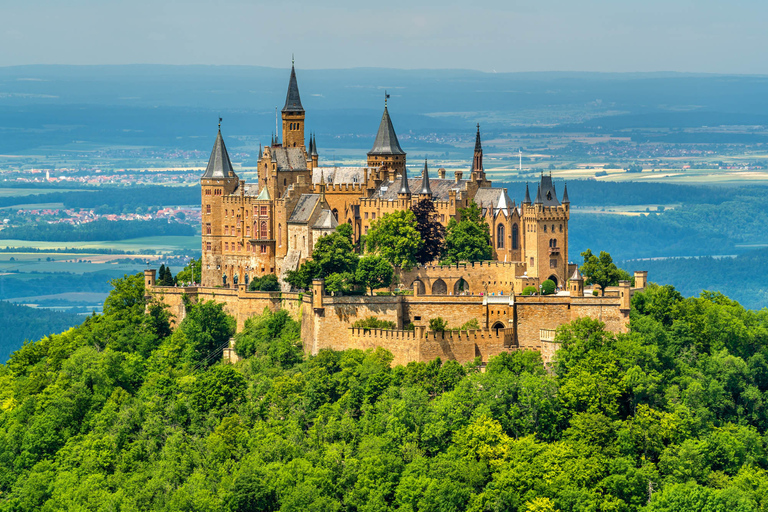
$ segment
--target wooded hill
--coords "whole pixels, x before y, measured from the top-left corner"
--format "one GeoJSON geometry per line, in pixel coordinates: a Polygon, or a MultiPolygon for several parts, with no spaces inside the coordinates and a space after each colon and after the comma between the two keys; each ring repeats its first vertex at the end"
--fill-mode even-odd
{"type": "Polygon", "coordinates": [[[283,311],[250,319],[235,345],[244,360],[233,366],[207,358],[233,333],[233,323],[215,303],[196,304],[172,335],[163,309],[151,304],[146,316],[142,276],[116,280],[102,314],[89,317],[81,326],[22,347],[0,371],[0,510],[392,511],[573,511],[577,510],[648,511],[748,511],[768,508],[768,345],[768,311],[750,312],[716,292],[685,300],[670,286],[653,286],[633,297],[630,334],[606,333],[598,321],[583,319],[558,329],[557,339],[562,345],[551,371],[546,371],[536,351],[494,357],[482,373],[476,364],[434,361],[390,368],[391,355],[384,350],[331,352],[307,358],[301,350],[298,325],[283,311]]]}

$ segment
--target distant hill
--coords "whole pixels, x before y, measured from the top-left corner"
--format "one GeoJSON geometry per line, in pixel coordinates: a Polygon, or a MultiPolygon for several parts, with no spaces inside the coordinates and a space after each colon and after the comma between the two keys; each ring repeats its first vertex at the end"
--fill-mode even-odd
{"type": "Polygon", "coordinates": [[[14,304],[0,300],[0,338],[0,363],[4,363],[12,352],[20,348],[25,340],[37,340],[47,335],[59,333],[83,322],[83,316],[46,309],[33,308],[14,304]]]}

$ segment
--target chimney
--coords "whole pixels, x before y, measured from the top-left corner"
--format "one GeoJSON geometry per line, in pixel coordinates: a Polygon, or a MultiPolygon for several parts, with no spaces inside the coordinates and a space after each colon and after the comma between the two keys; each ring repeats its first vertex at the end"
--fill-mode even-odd
{"type": "Polygon", "coordinates": [[[455,180],[457,184],[462,178],[463,174],[463,172],[462,171],[455,171],[455,180]]]}
{"type": "Polygon", "coordinates": [[[647,287],[647,279],[648,271],[634,271],[635,284],[635,288],[639,289],[643,289],[647,287]]]}
{"type": "Polygon", "coordinates": [[[439,168],[438,171],[438,178],[441,179],[445,179],[446,175],[446,171],[445,168],[439,168]]]}

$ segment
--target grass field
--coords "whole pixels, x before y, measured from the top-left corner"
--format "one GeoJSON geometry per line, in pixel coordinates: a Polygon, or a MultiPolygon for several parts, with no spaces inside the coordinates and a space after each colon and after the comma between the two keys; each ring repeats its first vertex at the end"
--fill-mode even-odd
{"type": "MultiPolygon", "coordinates": [[[[83,249],[112,249],[140,253],[146,251],[155,251],[165,253],[181,250],[186,251],[199,251],[201,246],[201,236],[167,236],[147,237],[114,241],[70,242],[49,242],[18,240],[0,240],[0,247],[29,247],[42,250],[49,249],[66,249],[70,248],[83,249]]],[[[44,258],[51,254],[39,254],[44,258]]]]}
{"type": "Polygon", "coordinates": [[[0,188],[0,197],[22,197],[30,195],[65,192],[86,191],[94,192],[97,190],[81,189],[69,189],[47,188],[0,188]]]}

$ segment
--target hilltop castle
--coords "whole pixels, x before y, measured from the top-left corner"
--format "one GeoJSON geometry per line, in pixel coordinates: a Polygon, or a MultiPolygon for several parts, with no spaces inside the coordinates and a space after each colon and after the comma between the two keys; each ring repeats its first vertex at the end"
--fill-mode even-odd
{"type": "MultiPolygon", "coordinates": [[[[559,198],[551,177],[542,175],[533,202],[528,187],[519,207],[504,188],[494,188],[485,173],[479,124],[471,164],[466,173],[457,170],[450,179],[442,168],[431,176],[426,160],[419,176],[409,178],[405,152],[400,146],[386,102],[378,130],[364,167],[322,167],[315,136],[305,137],[306,112],[302,106],[296,73],[292,66],[282,118],[282,141],[275,138],[258,155],[258,182],[251,185],[238,177],[231,164],[220,128],[206,169],[201,178],[202,208],[202,281],[198,287],[170,288],[156,286],[154,269],[145,272],[148,293],[160,296],[179,322],[186,313],[182,297],[223,302],[241,329],[246,318],[267,308],[285,308],[302,321],[302,336],[306,350],[385,347],[395,355],[395,364],[438,357],[465,362],[511,350],[540,349],[547,361],[555,351],[554,329],[583,315],[599,319],[612,331],[626,330],[632,290],[627,280],[598,297],[584,291],[584,282],[575,265],[568,264],[568,224],[571,210],[566,186],[559,198]],[[408,295],[331,297],[325,294],[323,280],[315,280],[309,294],[296,293],[283,281],[283,292],[251,292],[246,289],[250,280],[270,273],[282,276],[310,257],[317,240],[344,222],[351,226],[355,242],[368,232],[372,222],[387,213],[407,209],[424,198],[433,201],[439,222],[445,225],[474,201],[490,227],[493,261],[445,266],[432,265],[397,271],[399,284],[412,292],[408,295]],[[428,319],[440,316],[457,327],[472,319],[478,320],[481,330],[434,333],[425,330],[428,319]],[[363,330],[351,328],[355,320],[370,316],[393,321],[399,330],[363,330]],[[566,291],[550,296],[520,296],[526,286],[538,287],[547,278],[566,291]],[[413,322],[414,331],[401,330],[413,322]]],[[[636,289],[645,287],[646,272],[635,272],[636,289]]],[[[224,355],[235,357],[230,349],[224,355]]]]}
{"type": "MultiPolygon", "coordinates": [[[[258,156],[258,184],[251,184],[239,179],[232,167],[220,129],[217,135],[208,165],[202,177],[202,286],[235,286],[268,273],[285,274],[309,257],[318,238],[335,229],[339,223],[348,223],[353,229],[355,241],[368,232],[371,223],[386,213],[409,208],[422,199],[432,199],[437,211],[437,219],[445,225],[473,201],[477,203],[490,227],[494,260],[519,263],[520,278],[525,275],[527,284],[537,285],[541,280],[550,279],[562,286],[568,277],[568,222],[571,211],[566,187],[560,199],[550,177],[542,176],[533,202],[529,190],[520,206],[510,199],[505,188],[493,188],[485,173],[480,130],[478,124],[472,162],[467,172],[456,171],[450,179],[442,168],[431,176],[426,160],[419,177],[409,178],[405,151],[401,148],[385,100],[384,111],[365,167],[321,167],[315,136],[309,136],[309,146],[305,145],[305,111],[301,102],[296,73],[292,67],[282,117],[282,141],[273,140],[258,156]]],[[[522,280],[504,288],[505,293],[521,292],[522,280]]]]}

